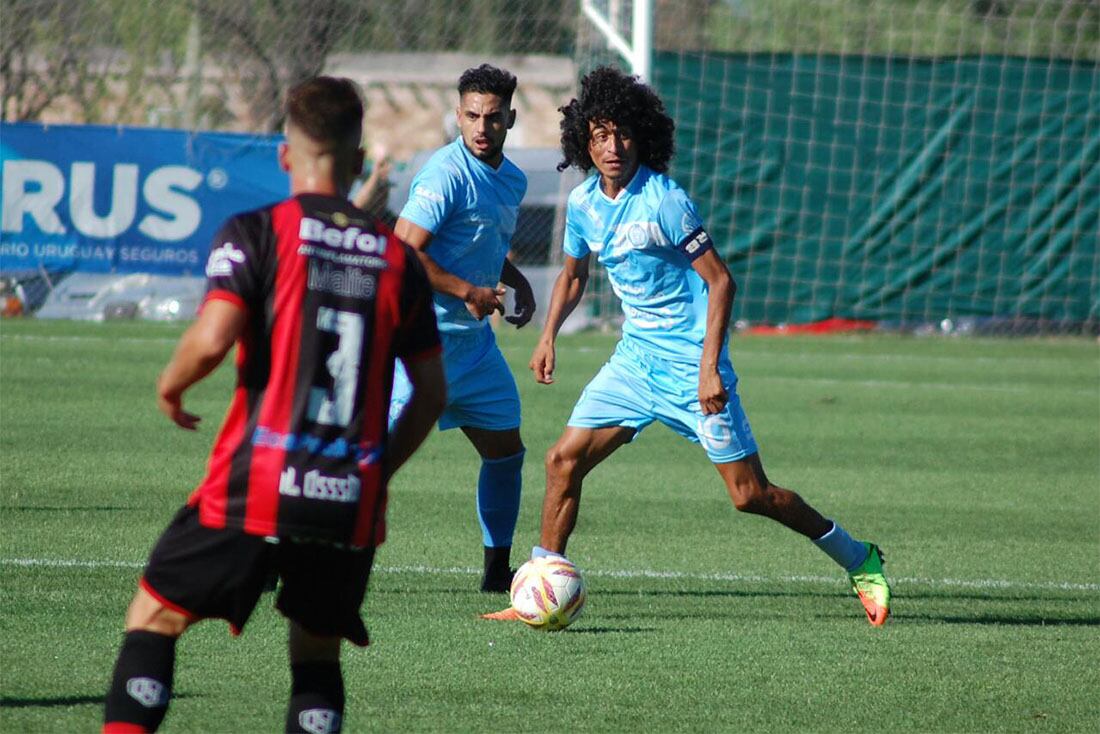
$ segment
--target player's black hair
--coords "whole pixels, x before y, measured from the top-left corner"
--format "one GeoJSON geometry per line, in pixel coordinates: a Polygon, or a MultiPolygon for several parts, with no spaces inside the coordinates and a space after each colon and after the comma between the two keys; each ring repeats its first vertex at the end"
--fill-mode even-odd
{"type": "Polygon", "coordinates": [[[639,80],[612,67],[603,66],[592,71],[582,79],[580,99],[575,98],[558,110],[563,114],[560,125],[563,160],[556,167],[561,172],[572,165],[588,173],[594,164],[588,151],[590,122],[606,121],[630,130],[632,138],[638,147],[639,161],[654,171],[666,173],[674,151],[674,122],[666,113],[662,102],[653,89],[639,80]]]}
{"type": "Polygon", "coordinates": [[[506,101],[511,100],[517,85],[517,78],[509,71],[495,67],[486,63],[476,67],[468,69],[460,76],[457,87],[460,96],[470,92],[495,95],[506,101]]]}
{"type": "Polygon", "coordinates": [[[353,140],[358,144],[362,132],[363,104],[357,87],[350,79],[325,76],[317,76],[294,85],[287,93],[285,112],[288,123],[299,129],[314,141],[321,143],[338,143],[353,140]]]}

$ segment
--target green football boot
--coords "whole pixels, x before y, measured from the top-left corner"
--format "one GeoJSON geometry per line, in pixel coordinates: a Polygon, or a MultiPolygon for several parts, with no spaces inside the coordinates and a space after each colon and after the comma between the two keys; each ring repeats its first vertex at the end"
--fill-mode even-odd
{"type": "Polygon", "coordinates": [[[882,626],[886,621],[889,614],[891,593],[889,584],[883,572],[884,557],[877,545],[865,542],[868,552],[867,557],[861,565],[849,574],[851,585],[865,609],[870,624],[874,626],[882,626]]]}

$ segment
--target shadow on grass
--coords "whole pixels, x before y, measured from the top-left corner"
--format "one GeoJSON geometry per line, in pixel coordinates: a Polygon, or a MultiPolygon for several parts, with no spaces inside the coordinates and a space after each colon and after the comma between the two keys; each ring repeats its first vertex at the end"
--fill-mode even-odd
{"type": "Polygon", "coordinates": [[[62,512],[66,513],[77,512],[106,512],[129,511],[144,509],[130,506],[115,506],[109,505],[87,506],[72,505],[70,506],[30,506],[6,505],[0,507],[0,511],[7,512],[62,512]]]}
{"type": "MultiPolygon", "coordinates": [[[[95,696],[70,696],[27,698],[16,698],[0,697],[0,708],[49,708],[88,705],[102,706],[105,699],[105,692],[95,696]]],[[[179,694],[173,693],[172,700],[191,698],[196,697],[189,694],[179,694]]]]}
{"type": "Polygon", "coordinates": [[[611,590],[601,589],[598,593],[602,596],[679,597],[704,598],[742,598],[765,597],[771,598],[794,597],[829,598],[846,597],[850,595],[849,591],[821,592],[798,590],[755,590],[739,589],[717,590],[698,590],[682,589],[678,590],[662,589],[620,590],[611,590]]]}
{"type": "Polygon", "coordinates": [[[893,617],[895,621],[925,621],[949,624],[985,625],[998,626],[1070,627],[1100,627],[1100,617],[1066,618],[1062,619],[1038,616],[1012,615],[985,615],[977,614],[973,616],[957,615],[913,614],[905,614],[893,617]]]}
{"type": "Polygon", "coordinates": [[[597,627],[582,627],[565,631],[566,634],[623,634],[652,633],[660,631],[656,628],[634,627],[618,627],[601,626],[597,627]]]}

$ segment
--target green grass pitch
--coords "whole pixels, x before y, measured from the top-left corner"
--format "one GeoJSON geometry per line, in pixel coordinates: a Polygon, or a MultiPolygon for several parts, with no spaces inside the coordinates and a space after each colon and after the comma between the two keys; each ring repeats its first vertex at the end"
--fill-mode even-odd
{"type": "MultiPolygon", "coordinates": [[[[1100,724],[1100,350],[1094,340],[921,339],[885,336],[770,338],[734,336],[732,350],[742,396],[770,476],[885,551],[895,596],[893,617],[884,629],[871,629],[839,570],[807,541],[771,522],[737,514],[700,449],[656,424],[589,476],[570,554],[586,574],[590,598],[583,618],[563,633],[544,633],[476,618],[506,601],[475,592],[481,553],[473,502],[478,460],[459,432],[435,433],[391,487],[390,538],[380,551],[364,611],[374,642],[366,651],[346,647],[347,732],[788,731],[1093,732],[1100,724]]],[[[232,368],[224,368],[190,394],[187,406],[206,418],[196,435],[177,430],[155,411],[153,384],[182,328],[174,325],[46,322],[3,322],[0,334],[0,732],[95,732],[128,601],[151,543],[199,478],[232,385],[232,368]]],[[[174,703],[163,732],[282,731],[288,686],[284,625],[267,596],[238,640],[218,621],[199,625],[180,642],[174,703]]],[[[537,538],[544,451],[558,435],[577,395],[613,349],[614,337],[589,333],[561,338],[556,385],[538,386],[525,368],[536,333],[508,330],[499,337],[524,399],[525,493],[515,548],[520,561],[537,538]]]]}

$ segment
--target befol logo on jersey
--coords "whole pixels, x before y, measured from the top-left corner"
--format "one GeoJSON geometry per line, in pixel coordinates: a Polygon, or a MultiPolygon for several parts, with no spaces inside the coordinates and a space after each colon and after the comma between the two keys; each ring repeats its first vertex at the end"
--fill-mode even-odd
{"type": "Polygon", "coordinates": [[[160,682],[154,679],[146,677],[135,677],[127,680],[126,687],[128,695],[147,708],[165,706],[168,702],[168,695],[166,687],[160,682]]]}
{"type": "Polygon", "coordinates": [[[196,200],[187,194],[198,188],[203,180],[202,174],[186,166],[168,165],[155,168],[141,181],[139,166],[131,163],[115,163],[110,180],[110,208],[102,214],[95,209],[96,163],[82,161],[72,162],[67,183],[63,171],[51,162],[27,159],[4,161],[0,229],[6,233],[22,233],[28,216],[41,233],[60,235],[68,233],[59,214],[59,207],[66,198],[69,217],[73,228],[82,235],[93,238],[115,238],[129,231],[135,222],[140,194],[145,204],[156,212],[143,216],[136,228],[151,240],[178,241],[192,236],[201,224],[202,211],[196,200]]]}
{"type": "Polygon", "coordinates": [[[299,237],[303,241],[320,243],[332,248],[338,248],[346,250],[354,249],[366,254],[374,254],[381,255],[385,253],[387,240],[385,236],[363,231],[357,227],[352,227],[345,229],[327,226],[320,220],[308,217],[303,217],[300,224],[299,237]]]}
{"type": "Polygon", "coordinates": [[[298,718],[298,723],[303,729],[311,734],[333,734],[340,731],[341,719],[339,712],[333,709],[316,708],[300,711],[298,718]]]}
{"type": "Polygon", "coordinates": [[[222,246],[211,251],[205,270],[206,276],[211,278],[231,275],[234,263],[240,264],[245,262],[246,257],[243,251],[236,248],[232,242],[226,242],[222,246]]]}

